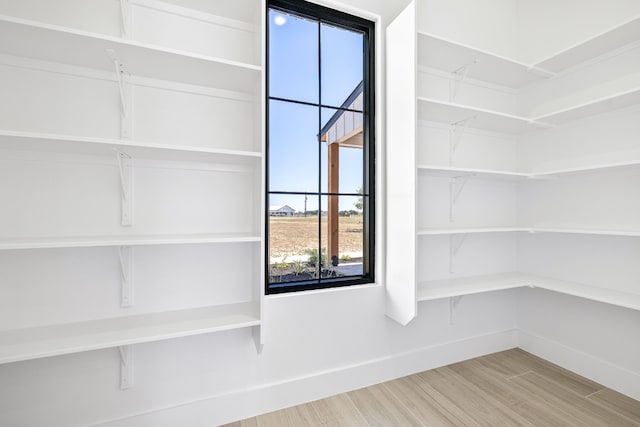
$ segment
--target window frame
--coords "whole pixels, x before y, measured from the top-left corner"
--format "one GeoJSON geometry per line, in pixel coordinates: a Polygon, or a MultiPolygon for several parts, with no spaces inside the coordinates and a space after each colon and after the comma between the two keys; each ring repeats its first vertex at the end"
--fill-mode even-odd
{"type": "MultiPolygon", "coordinates": [[[[267,0],[265,22],[265,151],[265,204],[264,208],[265,228],[264,252],[265,260],[264,274],[266,295],[351,286],[375,283],[375,257],[376,253],[375,238],[376,149],[375,138],[376,129],[375,112],[375,22],[318,4],[297,0],[267,0]],[[269,107],[271,99],[313,106],[320,109],[327,108],[334,109],[341,106],[322,105],[320,97],[317,104],[270,96],[269,79],[270,62],[269,53],[269,13],[271,9],[279,10],[284,13],[301,16],[311,20],[352,31],[357,31],[363,34],[363,142],[363,197],[363,275],[343,278],[320,278],[306,281],[284,282],[276,287],[270,287],[269,226],[270,219],[269,208],[270,194],[286,192],[271,191],[269,180],[269,128],[270,124],[269,107]]],[[[318,71],[320,76],[321,62],[321,49],[319,49],[318,71]]],[[[322,206],[318,205],[318,221],[322,219],[322,206]]],[[[311,194],[320,196],[328,194],[319,191],[311,194]]],[[[322,85],[319,78],[319,95],[322,85]]],[[[318,238],[323,239],[319,229],[318,238]]],[[[339,191],[338,195],[349,195],[339,191]]]]}

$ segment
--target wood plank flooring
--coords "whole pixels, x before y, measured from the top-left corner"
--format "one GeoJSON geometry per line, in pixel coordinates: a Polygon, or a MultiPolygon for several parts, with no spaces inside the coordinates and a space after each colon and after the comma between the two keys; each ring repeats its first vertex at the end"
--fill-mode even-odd
{"type": "Polygon", "coordinates": [[[227,427],[348,426],[360,427],[395,426],[589,426],[640,427],[640,402],[625,396],[519,349],[512,349],[409,376],[384,383],[285,409],[227,425],[227,427]]]}

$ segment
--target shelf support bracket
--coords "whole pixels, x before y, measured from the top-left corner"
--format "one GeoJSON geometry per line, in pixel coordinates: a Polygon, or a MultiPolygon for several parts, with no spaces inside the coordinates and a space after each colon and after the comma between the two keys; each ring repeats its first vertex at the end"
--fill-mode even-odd
{"type": "Polygon", "coordinates": [[[131,388],[134,384],[134,370],[133,357],[134,357],[132,345],[126,345],[124,346],[119,346],[120,366],[120,389],[125,390],[131,388]]]}
{"type": "Polygon", "coordinates": [[[262,340],[262,325],[252,326],[252,334],[256,348],[257,354],[261,354],[264,346],[264,344],[262,340]]]}
{"type": "Polygon", "coordinates": [[[449,165],[453,167],[453,158],[456,151],[461,141],[463,136],[467,129],[470,121],[475,119],[477,116],[474,115],[460,121],[451,124],[449,135],[449,165]]]}
{"type": "Polygon", "coordinates": [[[120,246],[118,249],[121,277],[121,308],[131,307],[133,305],[134,297],[134,280],[133,275],[134,249],[130,246],[120,246]]]}
{"type": "Polygon", "coordinates": [[[450,180],[449,189],[450,196],[449,199],[449,221],[454,223],[455,219],[455,206],[461,194],[469,179],[473,175],[463,175],[465,176],[455,177],[450,180]]]}
{"type": "Polygon", "coordinates": [[[455,311],[461,299],[462,299],[462,295],[458,295],[460,296],[454,296],[449,298],[449,325],[453,325],[455,322],[454,323],[455,317],[455,311]]]}
{"type": "Polygon", "coordinates": [[[450,82],[450,102],[455,102],[457,96],[461,85],[466,79],[470,68],[479,61],[475,60],[470,63],[463,66],[455,70],[451,73],[450,82]]]}
{"type": "Polygon", "coordinates": [[[121,116],[121,124],[120,133],[121,139],[131,139],[133,132],[133,116],[133,87],[130,74],[126,72],[125,66],[119,60],[116,53],[113,49],[106,49],[107,54],[113,62],[119,93],[121,116]]]}
{"type": "Polygon", "coordinates": [[[121,36],[127,39],[131,31],[131,5],[129,0],[120,0],[121,22],[121,36]]]}
{"type": "Polygon", "coordinates": [[[118,150],[116,150],[117,163],[119,171],[119,175],[121,187],[121,226],[131,226],[133,223],[133,181],[132,158],[128,155],[118,150]]]}
{"type": "Polygon", "coordinates": [[[462,234],[451,234],[449,237],[449,247],[450,251],[449,255],[449,271],[452,275],[456,269],[454,267],[455,263],[455,258],[467,237],[468,233],[462,234]]]}

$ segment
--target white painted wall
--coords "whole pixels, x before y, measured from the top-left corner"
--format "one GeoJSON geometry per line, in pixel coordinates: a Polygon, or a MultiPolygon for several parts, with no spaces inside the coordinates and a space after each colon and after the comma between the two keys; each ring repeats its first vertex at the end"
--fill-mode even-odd
{"type": "Polygon", "coordinates": [[[552,362],[630,396],[640,400],[640,341],[636,339],[640,325],[640,312],[610,305],[538,289],[522,289],[518,291],[517,302],[519,341],[519,347],[552,362]]]}
{"type": "MultiPolygon", "coordinates": [[[[542,290],[524,289],[518,291],[518,310],[519,346],[544,358],[602,383],[635,398],[640,399],[640,345],[637,339],[640,323],[640,312],[542,290]]],[[[529,182],[522,186],[518,200],[519,220],[524,226],[638,230],[640,226],[640,198],[636,187],[640,176],[636,167],[529,182]]],[[[518,237],[518,271],[567,281],[638,294],[640,290],[638,279],[640,272],[637,261],[640,251],[640,241],[636,238],[607,236],[524,234],[518,237]]],[[[639,160],[640,109],[635,105],[582,119],[523,136],[518,144],[519,169],[527,171],[542,171],[639,160]]],[[[606,55],[548,80],[543,80],[522,89],[518,97],[520,113],[536,116],[635,88],[640,85],[640,49],[636,44],[606,55]]],[[[519,7],[522,29],[521,42],[532,62],[631,18],[638,11],[638,2],[536,2],[520,1],[519,7]],[[549,9],[548,20],[543,23],[543,9],[549,9]]]]}
{"type": "Polygon", "coordinates": [[[528,63],[536,63],[587,39],[625,22],[640,14],[640,3],[634,0],[588,1],[580,0],[514,0],[517,11],[517,41],[521,55],[521,59],[528,63]]]}
{"type": "MultiPolygon", "coordinates": [[[[639,323],[638,313],[542,291],[497,292],[465,297],[457,308],[454,326],[449,324],[449,303],[445,300],[418,304],[418,317],[404,328],[385,316],[385,287],[379,285],[266,298],[264,310],[264,353],[257,355],[248,329],[135,345],[135,387],[125,391],[119,390],[119,357],[115,348],[31,361],[0,365],[0,426],[63,426],[100,424],[112,426],[207,426],[227,422],[518,345],[603,382],[619,381],[605,376],[612,371],[591,366],[615,365],[622,372],[638,374],[639,347],[633,338],[639,323]],[[581,360],[595,358],[600,362],[582,369],[581,360]],[[571,347],[563,353],[557,343],[571,347]]],[[[0,329],[118,315],[115,254],[104,248],[85,250],[0,252],[0,329]]],[[[1,169],[0,193],[4,199],[28,208],[41,229],[12,228],[22,220],[9,211],[1,211],[2,237],[16,231],[29,234],[84,232],[98,225],[106,234],[112,212],[105,212],[93,195],[97,182],[117,207],[118,184],[114,167],[80,167],[75,158],[42,153],[42,169],[15,153],[2,153],[1,161],[13,165],[1,169]],[[86,208],[96,215],[86,224],[71,220],[81,208],[57,201],[77,198],[94,202],[86,208]],[[44,184],[52,187],[39,201],[30,200],[44,184]]],[[[255,281],[239,260],[259,250],[235,244],[224,248],[144,248],[138,260],[136,310],[146,312],[251,298],[246,281],[255,281]]],[[[31,70],[20,73],[2,61],[2,93],[10,94],[10,102],[0,102],[2,127],[115,136],[118,130],[117,100],[113,80],[75,78],[75,92],[64,91],[71,77],[31,70]],[[58,110],[54,101],[62,99],[68,108],[58,110]],[[29,110],[17,108],[22,102],[30,106],[29,110]]],[[[236,107],[250,118],[258,115],[244,104],[207,95],[147,88],[139,93],[143,109],[137,113],[140,136],[179,144],[178,132],[185,123],[191,130],[189,136],[205,146],[213,141],[221,125],[228,148],[260,149],[254,138],[240,136],[251,127],[225,120],[224,111],[236,107]],[[184,112],[223,114],[219,126],[184,112]],[[183,111],[180,122],[167,120],[183,111]]],[[[519,3],[503,0],[481,7],[475,2],[426,0],[426,30],[507,55],[517,55],[518,26],[512,18],[523,10],[519,3]]],[[[534,141],[516,146],[509,137],[473,131],[457,153],[459,165],[513,170],[518,164],[525,170],[554,161],[554,155],[573,162],[580,138],[552,152],[533,152],[534,141]]],[[[154,204],[169,206],[186,203],[197,211],[210,191],[219,191],[220,171],[194,171],[151,165],[140,177],[144,197],[140,207],[151,215],[154,204]],[[203,173],[208,177],[202,186],[194,185],[190,177],[203,173]]],[[[461,274],[480,274],[515,268],[536,269],[517,256],[514,247],[525,244],[506,235],[472,242],[461,255],[461,274]]],[[[60,6],[55,12],[24,6],[27,2],[1,0],[1,11],[116,35],[117,2],[104,0],[99,13],[85,11],[69,18],[60,6]]],[[[500,196],[496,211],[485,210],[483,219],[498,214],[504,222],[520,218],[512,184],[500,184],[499,193],[485,186],[471,187],[465,211],[480,206],[484,195],[500,196]]],[[[419,130],[419,159],[447,162],[446,130],[420,125],[419,130]]],[[[179,231],[188,226],[202,230],[217,224],[186,209],[153,217],[155,228],[179,231]]],[[[379,31],[409,2],[351,0],[345,8],[359,8],[380,16],[379,31]]],[[[383,259],[384,231],[383,197],[379,197],[378,259],[383,259]]],[[[379,108],[378,159],[385,159],[384,111],[379,108]]],[[[257,229],[255,219],[239,215],[225,221],[243,229],[257,229]]],[[[258,186],[246,173],[229,191],[255,191],[258,186]]],[[[448,274],[438,262],[432,268],[419,267],[420,280],[448,274]]],[[[420,209],[433,224],[446,220],[445,213],[424,205],[420,209]]],[[[441,255],[447,244],[434,239],[417,250],[441,255]]],[[[502,92],[490,99],[478,92],[466,101],[514,102],[502,92]]],[[[379,59],[379,107],[384,105],[384,53],[379,59]]],[[[176,0],[175,5],[205,9],[212,2],[176,0]]],[[[606,152],[597,141],[590,141],[588,153],[593,159],[606,152]]],[[[426,195],[444,191],[437,181],[423,185],[426,195]]],[[[234,207],[251,210],[245,199],[227,197],[234,207]]],[[[618,244],[619,253],[636,254],[638,247],[626,240],[631,252],[618,244]]],[[[625,151],[632,143],[616,137],[614,146],[625,151]]],[[[384,193],[384,164],[381,160],[378,188],[384,193]]],[[[252,15],[251,7],[237,9],[237,19],[252,15]]],[[[627,121],[622,129],[637,133],[637,122],[627,121]]],[[[578,261],[566,277],[579,279],[578,261]]],[[[637,275],[632,265],[622,264],[630,276],[637,275]]],[[[378,32],[378,44],[384,46],[383,30],[378,32]]],[[[84,2],[67,0],[70,9],[84,2]]],[[[461,216],[461,223],[479,218],[461,216]]],[[[635,286],[629,279],[619,286],[635,286]]]]}
{"type": "Polygon", "coordinates": [[[135,346],[135,387],[125,391],[119,389],[119,359],[116,348],[0,366],[0,421],[2,425],[21,426],[45,425],[50,426],[84,425],[109,421],[108,426],[169,426],[173,425],[210,426],[318,398],[440,365],[515,346],[515,294],[507,292],[473,296],[460,303],[455,326],[448,325],[448,301],[420,304],[418,317],[406,328],[383,316],[385,301],[384,287],[375,286],[355,289],[267,298],[265,305],[265,347],[262,355],[257,355],[248,330],[184,338],[135,346]],[[128,418],[135,414],[146,414],[136,418],[128,418]]]}
{"type": "MultiPolygon", "coordinates": [[[[455,325],[449,325],[448,305],[444,300],[419,305],[420,316],[405,328],[384,316],[386,293],[382,285],[266,298],[264,310],[264,352],[258,355],[248,329],[135,345],[134,388],[119,390],[120,361],[117,348],[0,365],[0,424],[15,426],[63,426],[101,424],[113,426],[208,426],[223,423],[471,357],[513,347],[516,343],[515,293],[505,292],[468,298],[460,305],[455,325]]],[[[11,251],[0,253],[0,329],[5,329],[250,300],[259,266],[244,267],[243,260],[260,255],[256,244],[235,244],[221,247],[187,246],[138,248],[136,254],[136,304],[131,309],[119,309],[117,255],[114,248],[11,251]]],[[[104,233],[118,233],[119,184],[114,161],[95,155],[6,150],[3,154],[1,193],[16,209],[2,210],[2,237],[104,233]]],[[[136,172],[136,224],[130,232],[213,232],[222,222],[236,231],[256,231],[260,222],[249,214],[258,210],[257,177],[241,168],[229,179],[225,165],[212,169],[200,164],[154,160],[136,172]],[[208,206],[209,194],[226,194],[223,206],[208,206]]],[[[10,94],[2,104],[2,128],[117,138],[120,125],[117,88],[111,74],[59,69],[55,65],[3,58],[3,93],[10,94]]],[[[145,81],[135,92],[134,135],[138,138],[172,144],[256,150],[260,147],[252,131],[257,114],[249,99],[210,90],[145,81]]],[[[78,3],[68,0],[49,12],[34,2],[1,2],[0,12],[118,36],[118,2],[109,0],[99,2],[104,12],[68,14],[78,3]]],[[[384,47],[384,27],[406,2],[353,2],[345,9],[364,8],[369,18],[378,18],[378,45],[384,47]]],[[[379,103],[378,158],[384,159],[384,51],[380,49],[378,83],[379,103]]],[[[209,2],[175,0],[174,4],[219,13],[209,2]]],[[[378,259],[382,259],[384,212],[379,198],[378,259]]],[[[158,41],[146,26],[133,33],[147,41],[158,41]]],[[[247,19],[252,9],[234,8],[234,18],[247,19]]],[[[384,189],[384,162],[380,163],[378,188],[384,189]]],[[[189,48],[189,35],[174,47],[189,48]]],[[[252,49],[247,40],[241,43],[245,53],[252,49]]],[[[195,49],[211,54],[204,45],[195,49]]],[[[378,278],[385,271],[379,263],[378,278]]]]}
{"type": "Polygon", "coordinates": [[[637,89],[640,85],[640,42],[637,42],[588,63],[571,72],[562,73],[554,78],[537,82],[521,89],[518,98],[518,113],[528,117],[538,117],[615,94],[637,89]]]}
{"type": "Polygon", "coordinates": [[[437,0],[420,0],[419,29],[426,32],[431,33],[465,44],[509,57],[519,58],[520,54],[517,43],[518,23],[516,19],[517,13],[517,4],[515,0],[490,0],[478,1],[456,0],[445,1],[437,0]]]}

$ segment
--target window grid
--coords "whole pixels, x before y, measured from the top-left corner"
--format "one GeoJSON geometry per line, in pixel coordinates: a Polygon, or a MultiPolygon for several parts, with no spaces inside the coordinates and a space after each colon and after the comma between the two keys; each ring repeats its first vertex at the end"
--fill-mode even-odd
{"type": "MultiPolygon", "coordinates": [[[[336,26],[336,22],[316,16],[310,16],[296,9],[302,2],[283,0],[270,0],[268,10],[277,10],[283,13],[311,20],[317,25],[318,85],[318,103],[283,97],[271,96],[269,89],[269,57],[267,53],[267,108],[266,123],[269,127],[269,101],[276,101],[313,107],[317,109],[318,113],[316,141],[318,149],[318,192],[272,190],[269,184],[268,156],[267,159],[267,209],[265,225],[266,233],[266,270],[266,290],[267,294],[343,286],[373,282],[374,238],[374,216],[372,191],[374,187],[374,180],[373,138],[371,134],[373,126],[373,96],[372,92],[373,78],[373,52],[372,48],[373,32],[373,24],[366,21],[366,30],[359,30],[350,25],[344,25],[345,30],[357,32],[363,34],[363,63],[364,101],[362,110],[322,104],[322,24],[336,26]],[[320,274],[318,279],[279,283],[270,283],[269,203],[272,195],[285,195],[318,196],[317,218],[318,222],[318,258],[322,257],[323,236],[322,231],[322,197],[361,197],[363,204],[363,271],[361,275],[353,276],[322,278],[320,274]],[[320,134],[322,130],[322,113],[324,108],[339,111],[359,113],[363,115],[363,144],[362,151],[363,173],[361,188],[363,193],[322,191],[322,143],[320,134]]],[[[315,4],[314,9],[323,9],[330,14],[339,13],[315,4]]],[[[269,141],[267,136],[267,152],[269,157],[269,141]]],[[[267,29],[267,49],[269,49],[269,38],[267,29]]],[[[267,11],[267,26],[271,25],[267,11]]],[[[354,18],[349,16],[347,20],[354,18]]]]}

